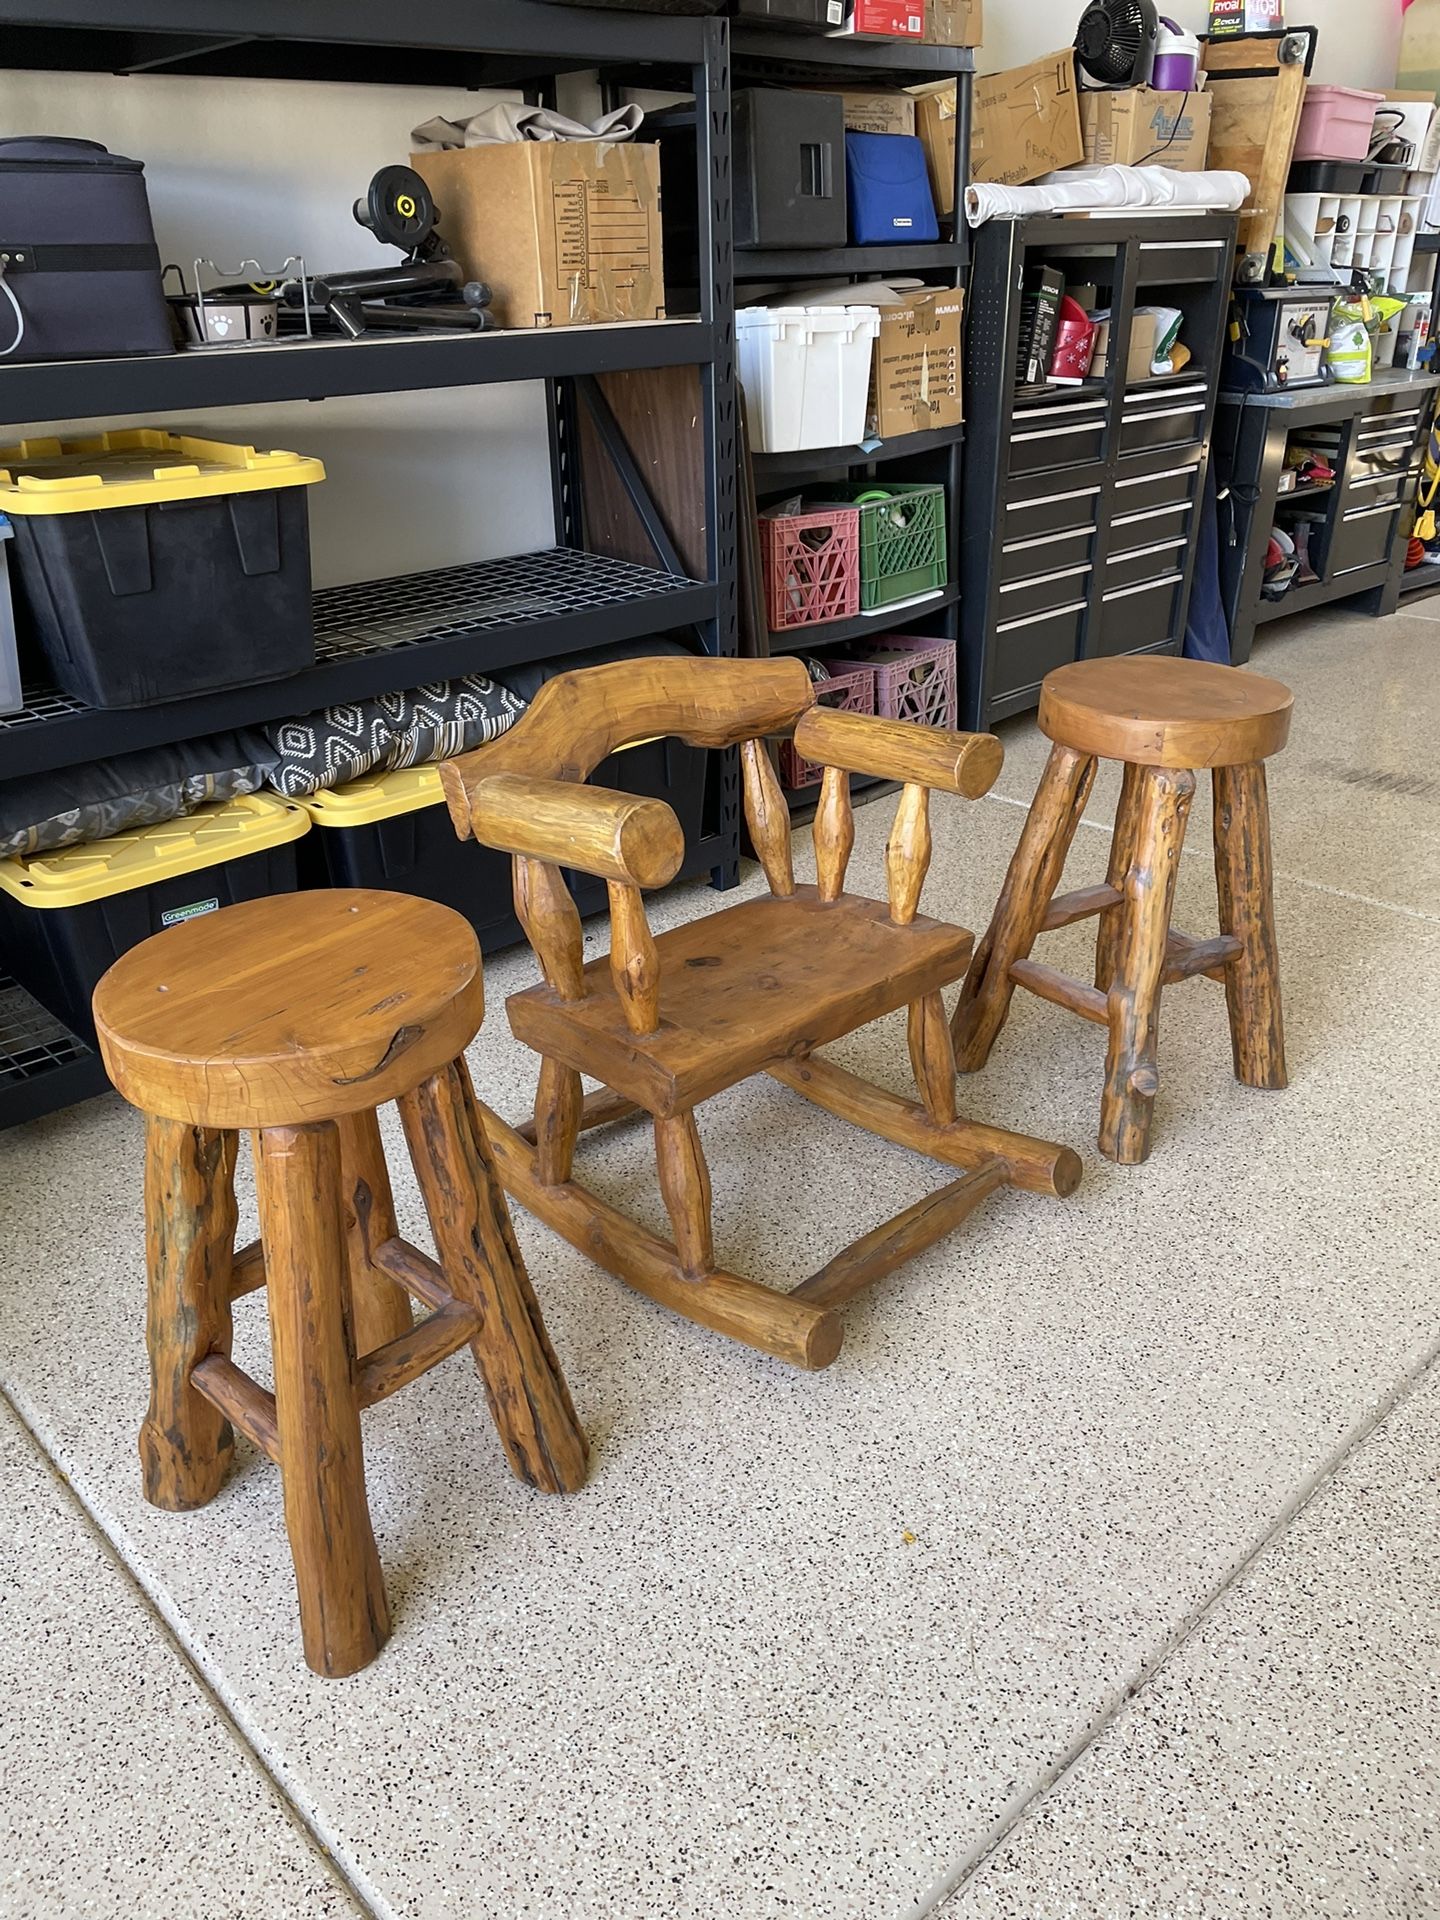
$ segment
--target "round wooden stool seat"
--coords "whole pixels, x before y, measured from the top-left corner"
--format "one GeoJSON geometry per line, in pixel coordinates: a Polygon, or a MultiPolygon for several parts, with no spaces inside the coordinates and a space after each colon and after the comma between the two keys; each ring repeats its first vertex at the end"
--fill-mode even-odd
{"type": "Polygon", "coordinates": [[[228,908],[168,929],[118,960],[96,990],[94,1009],[102,1056],[115,1086],[127,1100],[148,1113],[213,1129],[247,1129],[302,1125],[372,1109],[409,1091],[456,1060],[481,1026],[484,1010],[481,953],[472,927],[459,913],[432,901],[375,891],[338,889],[276,896],[228,908]]]}
{"type": "Polygon", "coordinates": [[[1043,681],[1038,718],[1040,728],[1051,740],[1085,754],[1141,765],[1192,770],[1253,764],[1278,753],[1288,740],[1293,694],[1276,680],[1228,666],[1168,657],[1115,657],[1082,661],[1053,670],[1043,681]]]}

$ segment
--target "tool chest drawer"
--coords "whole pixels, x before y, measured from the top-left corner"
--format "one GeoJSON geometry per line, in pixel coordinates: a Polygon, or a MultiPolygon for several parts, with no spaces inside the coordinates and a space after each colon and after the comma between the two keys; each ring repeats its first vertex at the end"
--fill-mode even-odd
{"type": "Polygon", "coordinates": [[[1370,473],[1403,472],[1413,464],[1417,451],[1418,428],[1414,423],[1397,427],[1367,425],[1362,421],[1356,433],[1350,450],[1350,470],[1352,477],[1370,473]]]}
{"type": "Polygon", "coordinates": [[[1009,470],[1012,475],[1058,469],[1091,463],[1099,459],[1103,454],[1107,401],[1097,400],[1020,410],[1015,413],[1009,451],[1009,470]]]}
{"type": "Polygon", "coordinates": [[[1403,500],[1410,484],[1415,479],[1416,469],[1409,468],[1363,473],[1350,479],[1348,494],[1349,510],[1369,506],[1379,506],[1389,502],[1403,500]]]}
{"type": "Polygon", "coordinates": [[[1114,489],[1114,502],[1122,517],[1178,503],[1190,503],[1194,498],[1199,471],[1198,456],[1190,461],[1147,474],[1117,480],[1114,489]]]}
{"type": "Polygon", "coordinates": [[[1402,506],[1402,501],[1394,500],[1385,503],[1348,508],[1332,531],[1321,570],[1329,577],[1384,562],[1388,559],[1402,506]]]}
{"type": "Polygon", "coordinates": [[[1203,439],[1207,413],[1206,388],[1202,382],[1189,386],[1169,389],[1142,402],[1138,396],[1127,395],[1121,418],[1118,448],[1122,456],[1161,447],[1187,445],[1203,439]]]}
{"type": "Polygon", "coordinates": [[[1043,614],[1001,621],[996,630],[994,644],[994,678],[991,697],[998,700],[1026,689],[1037,688],[1048,671],[1077,659],[1087,604],[1083,598],[1043,614]]]}
{"type": "Polygon", "coordinates": [[[1002,585],[998,593],[999,622],[1001,626],[1018,617],[1048,611],[1088,596],[1092,568],[1089,562],[1002,585]]]}
{"type": "Polygon", "coordinates": [[[1180,535],[1117,553],[1112,552],[1104,568],[1104,590],[1136,585],[1170,576],[1183,571],[1188,540],[1186,536],[1180,535]]]}
{"type": "Polygon", "coordinates": [[[1112,557],[1145,546],[1175,538],[1181,546],[1188,544],[1191,537],[1191,502],[1184,502],[1115,515],[1110,522],[1110,548],[1112,557]]]}
{"type": "Polygon", "coordinates": [[[1098,483],[1045,491],[1026,498],[1008,497],[1002,509],[1002,543],[1006,548],[1013,542],[1028,540],[1063,531],[1095,527],[1101,490],[1098,483]]]}
{"type": "Polygon", "coordinates": [[[1006,541],[1002,546],[998,566],[998,577],[1002,586],[1041,575],[1078,567],[1092,560],[1095,535],[1094,526],[1083,526],[1067,531],[1039,534],[1006,541]]]}
{"type": "Polygon", "coordinates": [[[1213,282],[1224,266],[1229,244],[1221,238],[1173,241],[1142,241],[1138,250],[1137,285],[1168,283],[1213,282]]]}
{"type": "Polygon", "coordinates": [[[1184,582],[1183,570],[1173,569],[1160,579],[1137,585],[1107,587],[1103,594],[1099,644],[1090,651],[1108,654],[1129,653],[1158,646],[1168,640],[1178,639],[1176,617],[1180,590],[1184,582]]]}

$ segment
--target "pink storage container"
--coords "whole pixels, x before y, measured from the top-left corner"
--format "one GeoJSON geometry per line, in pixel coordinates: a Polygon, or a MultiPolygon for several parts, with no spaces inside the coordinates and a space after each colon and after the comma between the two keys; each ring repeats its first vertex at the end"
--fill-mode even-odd
{"type": "Polygon", "coordinates": [[[1384,94],[1336,85],[1313,84],[1307,85],[1293,158],[1298,160],[1364,161],[1368,156],[1376,110],[1385,104],[1384,94]]]}
{"type": "MultiPolygon", "coordinates": [[[[846,660],[838,660],[830,664],[830,678],[815,684],[817,706],[869,715],[874,713],[875,685],[874,669],[846,660]]],[[[780,768],[782,785],[789,790],[803,789],[820,782],[824,767],[804,757],[795,748],[792,740],[784,740],[780,748],[780,768]]]]}

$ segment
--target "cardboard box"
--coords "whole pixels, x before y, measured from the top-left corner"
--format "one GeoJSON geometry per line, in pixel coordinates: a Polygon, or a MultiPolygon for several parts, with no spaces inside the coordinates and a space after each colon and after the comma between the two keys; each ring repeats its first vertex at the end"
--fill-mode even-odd
{"type": "MultiPolygon", "coordinates": [[[[977,181],[1021,184],[1083,161],[1084,153],[1072,49],[1066,48],[1027,66],[974,80],[972,116],[971,177],[977,181]]],[[[953,80],[912,89],[916,102],[917,132],[924,145],[938,212],[943,218],[953,214],[956,96],[953,80]]]]}
{"type": "Polygon", "coordinates": [[[902,38],[920,41],[924,31],[925,0],[851,0],[848,16],[844,26],[829,37],[852,35],[863,37],[902,38]]]}
{"type": "Polygon", "coordinates": [[[926,0],[924,38],[927,43],[955,47],[977,47],[982,44],[983,32],[982,0],[926,0]]]}
{"type": "Polygon", "coordinates": [[[1121,90],[1082,90],[1079,97],[1085,162],[1094,165],[1156,165],[1179,171],[1201,171],[1206,166],[1212,103],[1208,92],[1158,92],[1147,87],[1121,90]]]}
{"type": "Polygon", "coordinates": [[[1084,158],[1073,50],[1067,47],[1027,66],[975,79],[970,173],[976,181],[1021,184],[1081,162],[1084,158]]]}
{"type": "MultiPolygon", "coordinates": [[[[1151,379],[1155,349],[1158,335],[1157,315],[1135,312],[1132,321],[1125,378],[1127,386],[1151,379]]],[[[1098,323],[1095,352],[1091,367],[1092,376],[1100,377],[1108,370],[1110,321],[1108,317],[1098,323]]]]}
{"type": "Polygon", "coordinates": [[[819,87],[814,90],[838,95],[842,102],[845,130],[868,133],[914,135],[916,131],[915,102],[908,93],[897,89],[869,89],[830,87],[819,87]]]}
{"type": "Polygon", "coordinates": [[[1281,29],[1284,25],[1284,0],[1211,0],[1209,34],[1211,38],[1281,29]]]}
{"type": "Polygon", "coordinates": [[[501,326],[525,328],[664,317],[664,293],[658,148],[647,144],[555,141],[507,143],[413,154],[410,161],[431,188],[440,213],[439,231],[470,278],[487,281],[494,290],[493,311],[501,326]]]}
{"type": "Polygon", "coordinates": [[[880,308],[880,331],[872,352],[871,388],[867,430],[883,438],[958,425],[962,419],[962,289],[939,289],[916,295],[905,304],[880,308]]]}

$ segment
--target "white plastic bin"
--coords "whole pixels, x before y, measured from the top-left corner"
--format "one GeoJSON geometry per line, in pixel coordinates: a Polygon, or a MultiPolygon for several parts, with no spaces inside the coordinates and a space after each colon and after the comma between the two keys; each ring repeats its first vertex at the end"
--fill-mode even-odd
{"type": "Polygon", "coordinates": [[[736,314],[739,376],[746,395],[752,450],[768,452],[858,445],[864,438],[873,346],[879,330],[880,310],[874,306],[744,308],[736,314]]]}
{"type": "Polygon", "coordinates": [[[0,716],[18,712],[24,705],[21,685],[12,598],[9,576],[8,543],[14,535],[8,516],[0,514],[0,716]]]}

